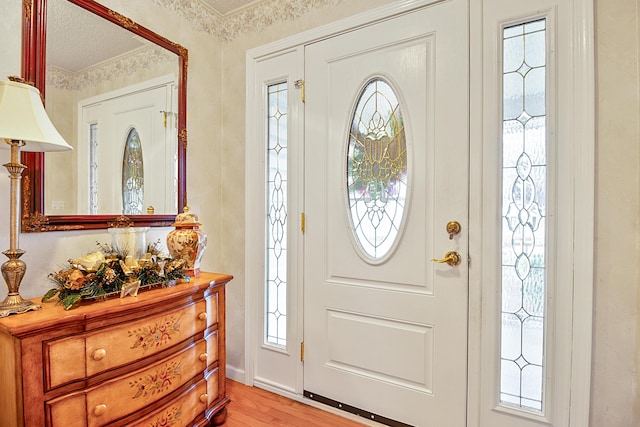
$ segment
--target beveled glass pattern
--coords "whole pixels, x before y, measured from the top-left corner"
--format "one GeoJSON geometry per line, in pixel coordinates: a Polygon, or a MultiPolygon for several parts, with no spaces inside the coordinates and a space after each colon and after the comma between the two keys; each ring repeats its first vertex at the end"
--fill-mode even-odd
{"type": "Polygon", "coordinates": [[[267,97],[268,108],[267,179],[266,212],[267,210],[266,281],[266,342],[274,345],[285,346],[287,338],[287,237],[287,177],[287,104],[288,87],[286,82],[268,86],[267,97]]]}
{"type": "Polygon", "coordinates": [[[404,124],[398,99],[389,83],[380,78],[375,78],[366,84],[359,96],[351,123],[348,139],[347,168],[347,191],[350,219],[355,238],[365,256],[374,260],[384,257],[391,249],[399,233],[407,196],[407,147],[404,124]]]}
{"type": "Polygon", "coordinates": [[[123,215],[135,214],[142,214],[144,202],[144,174],[142,146],[137,130],[133,127],[129,132],[126,140],[123,158],[122,179],[123,215]]]}
{"type": "Polygon", "coordinates": [[[98,123],[92,123],[89,127],[89,183],[89,214],[97,214],[99,206],[98,203],[98,123]]]}
{"type": "Polygon", "coordinates": [[[503,31],[503,66],[502,199],[502,287],[501,330],[501,366],[500,399],[502,403],[539,411],[543,411],[544,369],[544,348],[546,268],[545,261],[547,164],[546,151],[546,56],[545,52],[546,22],[542,19],[507,28],[503,31]]]}

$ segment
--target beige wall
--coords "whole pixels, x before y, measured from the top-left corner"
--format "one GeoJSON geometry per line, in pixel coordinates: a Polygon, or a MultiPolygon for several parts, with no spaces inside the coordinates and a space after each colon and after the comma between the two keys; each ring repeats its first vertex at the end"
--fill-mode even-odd
{"type": "Polygon", "coordinates": [[[46,91],[47,99],[46,108],[49,116],[58,131],[74,149],[73,151],[50,153],[45,153],[45,200],[48,204],[44,209],[46,214],[57,215],[77,214],[77,192],[69,190],[77,188],[77,142],[76,138],[77,116],[77,103],[71,91],[63,90],[48,85],[46,91]],[[64,203],[64,209],[57,211],[53,210],[52,201],[58,201],[64,203]]]}
{"type": "Polygon", "coordinates": [[[639,253],[638,249],[640,188],[639,171],[639,129],[640,125],[638,51],[638,0],[596,0],[597,95],[596,208],[595,300],[591,419],[592,426],[613,427],[640,426],[640,318],[639,253]]]}
{"type": "MultiPolygon", "coordinates": [[[[640,425],[640,340],[639,231],[640,181],[639,148],[640,124],[638,54],[638,0],[596,0],[597,19],[597,143],[595,304],[591,425],[599,427],[630,427],[640,425]]],[[[209,246],[203,261],[202,269],[226,272],[236,275],[229,287],[228,314],[229,326],[228,341],[229,363],[233,369],[243,370],[244,365],[244,164],[245,54],[246,50],[390,1],[386,0],[347,0],[312,11],[293,21],[276,22],[265,30],[246,34],[224,44],[206,33],[192,30],[185,21],[157,5],[157,1],[103,0],[104,3],[189,49],[189,114],[188,189],[189,203],[201,217],[209,236],[209,246]]],[[[106,241],[108,235],[98,232],[54,232],[41,235],[21,235],[21,247],[28,251],[24,258],[30,268],[21,288],[26,296],[41,295],[48,287],[46,274],[71,256],[94,248],[96,240],[106,241]]],[[[20,2],[0,2],[0,76],[20,73],[19,40],[20,2]]],[[[8,209],[0,209],[0,248],[8,248],[8,209]]],[[[8,180],[0,180],[0,205],[8,198],[8,180]]],[[[166,236],[167,229],[155,229],[151,238],[166,236]]],[[[0,164],[8,161],[8,153],[0,150],[0,164]]]]}

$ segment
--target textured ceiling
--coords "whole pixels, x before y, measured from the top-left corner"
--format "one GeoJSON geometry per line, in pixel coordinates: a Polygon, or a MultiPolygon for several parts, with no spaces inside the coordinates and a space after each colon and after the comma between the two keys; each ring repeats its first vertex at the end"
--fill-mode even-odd
{"type": "Polygon", "coordinates": [[[144,46],[147,42],[131,33],[106,20],[102,19],[91,13],[65,0],[49,0],[47,10],[47,62],[49,66],[54,66],[74,73],[114,57],[144,46]]]}
{"type": "Polygon", "coordinates": [[[201,0],[211,6],[221,14],[223,15],[244,7],[253,3],[256,3],[260,0],[201,0]]]}
{"type": "MultiPolygon", "coordinates": [[[[47,57],[48,65],[57,67],[67,71],[75,73],[143,46],[148,42],[119,27],[65,0],[48,0],[47,15],[47,57]]],[[[201,0],[223,15],[261,1],[262,0],[201,0]]]]}

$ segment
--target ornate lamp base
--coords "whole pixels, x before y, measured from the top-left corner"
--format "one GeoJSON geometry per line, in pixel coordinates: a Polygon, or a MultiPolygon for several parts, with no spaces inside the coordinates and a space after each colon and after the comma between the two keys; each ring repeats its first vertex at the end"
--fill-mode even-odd
{"type": "Polygon", "coordinates": [[[5,299],[0,305],[0,318],[8,316],[12,314],[19,314],[24,313],[30,311],[37,310],[41,309],[41,306],[30,301],[24,299],[18,294],[16,295],[8,295],[5,299]]]}
{"type": "Polygon", "coordinates": [[[30,301],[24,300],[19,294],[19,287],[26,271],[26,265],[23,261],[19,259],[25,252],[19,248],[18,241],[19,232],[18,225],[20,197],[19,188],[19,182],[21,178],[21,174],[25,166],[19,163],[19,149],[24,143],[23,141],[13,140],[5,140],[11,147],[11,162],[4,165],[10,175],[10,249],[3,252],[9,259],[3,263],[0,269],[8,288],[8,293],[6,298],[0,305],[0,317],[5,317],[12,314],[18,314],[33,310],[37,310],[42,307],[30,301]]]}
{"type": "Polygon", "coordinates": [[[0,270],[9,290],[8,294],[4,301],[0,305],[0,318],[13,314],[18,314],[40,309],[41,306],[30,301],[22,299],[18,291],[19,287],[26,270],[26,265],[22,260],[18,259],[25,252],[17,248],[17,250],[10,250],[3,252],[10,260],[3,263],[0,270]]]}

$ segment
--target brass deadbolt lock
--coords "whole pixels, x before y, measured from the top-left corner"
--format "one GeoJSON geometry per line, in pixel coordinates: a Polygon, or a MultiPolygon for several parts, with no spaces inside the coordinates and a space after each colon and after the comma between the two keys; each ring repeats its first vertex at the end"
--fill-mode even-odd
{"type": "Polygon", "coordinates": [[[446,230],[449,235],[449,240],[452,240],[454,235],[455,235],[459,234],[461,230],[461,226],[459,222],[455,221],[449,221],[446,226],[446,230]]]}

